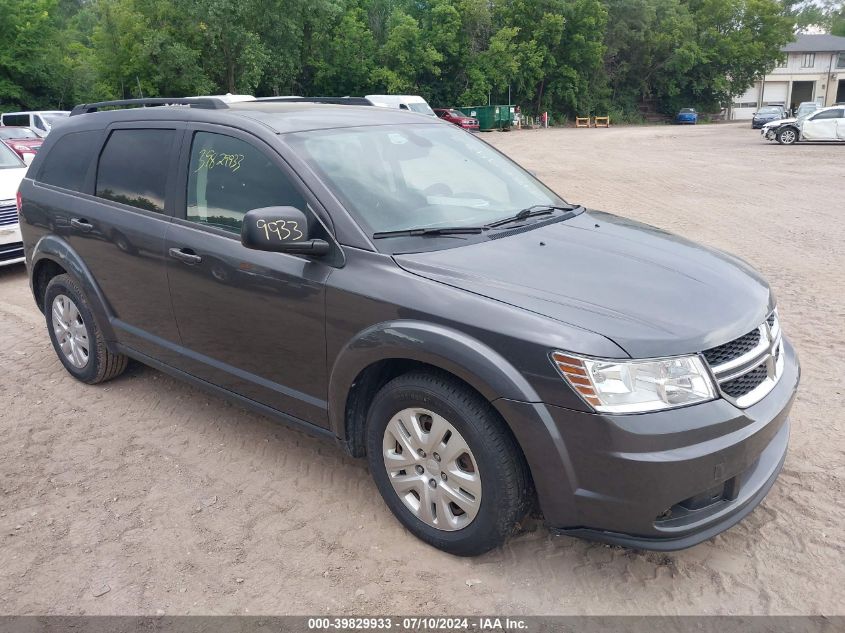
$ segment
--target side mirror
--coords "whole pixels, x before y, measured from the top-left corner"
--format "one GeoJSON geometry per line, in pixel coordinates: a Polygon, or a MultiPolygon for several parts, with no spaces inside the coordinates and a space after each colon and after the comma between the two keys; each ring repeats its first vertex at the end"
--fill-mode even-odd
{"type": "Polygon", "coordinates": [[[241,234],[241,242],[245,247],[257,250],[319,256],[328,254],[331,250],[331,246],[327,241],[319,239],[308,239],[308,220],[303,212],[293,207],[267,207],[250,210],[244,215],[241,234]]]}

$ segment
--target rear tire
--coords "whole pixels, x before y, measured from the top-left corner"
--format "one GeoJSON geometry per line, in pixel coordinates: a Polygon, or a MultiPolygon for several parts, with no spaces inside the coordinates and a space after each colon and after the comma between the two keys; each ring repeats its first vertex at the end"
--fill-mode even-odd
{"type": "Polygon", "coordinates": [[[120,375],[125,370],[128,360],[126,356],[109,352],[102,334],[94,318],[84,292],[72,277],[66,274],[62,274],[55,277],[50,281],[45,292],[44,309],[50,338],[59,359],[73,377],[88,384],[96,384],[110,380],[120,375]]]}
{"type": "Polygon", "coordinates": [[[479,555],[503,544],[530,510],[534,496],[530,475],[520,448],[493,407],[484,398],[450,375],[438,372],[416,371],[393,379],[377,393],[371,405],[367,422],[367,452],[370,469],[377,486],[387,505],[403,525],[417,537],[439,549],[460,556],[479,555]]]}

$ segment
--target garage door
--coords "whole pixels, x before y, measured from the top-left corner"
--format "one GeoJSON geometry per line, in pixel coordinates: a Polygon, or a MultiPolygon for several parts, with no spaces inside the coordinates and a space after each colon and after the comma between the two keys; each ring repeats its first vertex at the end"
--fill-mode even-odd
{"type": "Polygon", "coordinates": [[[746,91],[743,95],[734,98],[732,109],[731,118],[738,120],[746,120],[751,119],[754,113],[757,109],[759,90],[759,83],[756,83],[746,91]]]}
{"type": "Polygon", "coordinates": [[[788,82],[767,82],[764,87],[763,105],[779,105],[786,106],[788,94],[788,82]]]}

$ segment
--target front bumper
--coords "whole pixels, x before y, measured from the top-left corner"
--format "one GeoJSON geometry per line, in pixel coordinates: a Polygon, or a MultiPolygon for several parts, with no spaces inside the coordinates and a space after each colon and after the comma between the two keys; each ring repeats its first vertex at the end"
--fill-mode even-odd
{"type": "Polygon", "coordinates": [[[689,407],[655,413],[632,415],[609,415],[579,412],[546,405],[499,400],[495,403],[512,427],[529,461],[546,521],[556,531],[616,544],[645,549],[668,550],[687,548],[722,532],[741,520],[759,504],[775,481],[785,458],[789,434],[788,416],[799,381],[800,369],[794,349],[784,340],[785,369],[776,387],[758,403],[742,411],[723,399],[689,407]]]}
{"type": "Polygon", "coordinates": [[[24,252],[21,234],[19,224],[15,223],[10,225],[0,225],[0,266],[9,265],[19,263],[24,261],[24,252]]]}

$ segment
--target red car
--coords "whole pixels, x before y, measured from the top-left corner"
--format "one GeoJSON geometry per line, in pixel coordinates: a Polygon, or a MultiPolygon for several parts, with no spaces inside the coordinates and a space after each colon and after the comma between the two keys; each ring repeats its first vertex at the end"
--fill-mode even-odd
{"type": "Polygon", "coordinates": [[[7,126],[0,126],[0,140],[8,146],[20,156],[27,165],[31,163],[38,149],[43,144],[43,139],[36,134],[32,129],[27,127],[7,126]]]}
{"type": "Polygon", "coordinates": [[[438,117],[465,129],[472,131],[479,131],[479,123],[477,119],[469,117],[459,110],[455,109],[435,108],[434,111],[437,116],[438,117]]]}

